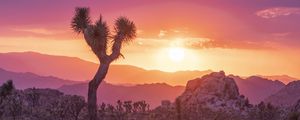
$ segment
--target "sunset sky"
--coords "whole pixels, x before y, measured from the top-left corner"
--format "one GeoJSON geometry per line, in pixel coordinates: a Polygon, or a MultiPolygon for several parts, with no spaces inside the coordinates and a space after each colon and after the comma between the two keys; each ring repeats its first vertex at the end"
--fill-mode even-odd
{"type": "Polygon", "coordinates": [[[101,13],[112,29],[114,20],[120,16],[125,16],[134,21],[137,27],[137,38],[131,44],[124,46],[123,53],[126,59],[120,59],[114,64],[128,64],[148,69],[156,69],[164,71],[193,70],[205,70],[209,69],[217,71],[222,70],[231,73],[244,76],[260,74],[263,75],[280,75],[284,74],[300,78],[300,0],[84,0],[2,0],[0,3],[0,52],[12,52],[33,51],[47,54],[77,57],[94,62],[98,62],[96,58],[90,50],[83,38],[83,36],[72,31],[70,27],[70,22],[74,13],[75,7],[89,7],[91,10],[91,16],[95,22],[101,13]]]}

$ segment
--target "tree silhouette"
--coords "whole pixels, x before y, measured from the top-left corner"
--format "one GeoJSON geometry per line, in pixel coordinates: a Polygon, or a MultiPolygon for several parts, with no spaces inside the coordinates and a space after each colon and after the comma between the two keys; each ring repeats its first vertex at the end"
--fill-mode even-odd
{"type": "Polygon", "coordinates": [[[13,89],[14,89],[14,86],[12,80],[8,80],[5,84],[4,82],[2,86],[0,86],[0,99],[2,102],[2,98],[3,98],[11,94],[13,89]]]}
{"type": "Polygon", "coordinates": [[[96,94],[98,87],[105,77],[108,71],[110,63],[121,57],[125,57],[121,53],[121,49],[123,44],[132,41],[136,36],[136,27],[134,23],[125,17],[120,17],[115,20],[113,35],[112,36],[107,24],[103,20],[101,14],[99,19],[93,24],[90,19],[89,12],[89,8],[75,8],[75,15],[72,20],[71,25],[72,28],[75,32],[83,34],[86,41],[95,55],[96,55],[100,62],[100,65],[93,79],[89,82],[88,95],[88,108],[89,116],[90,120],[97,120],[97,114],[96,110],[97,106],[97,98],[96,94]],[[113,46],[109,47],[111,43],[113,46]]]}
{"type": "Polygon", "coordinates": [[[12,94],[12,92],[14,89],[13,81],[12,80],[8,80],[7,82],[2,84],[0,87],[0,118],[1,120],[3,113],[4,115],[4,107],[3,103],[6,98],[10,95],[12,94]]]}

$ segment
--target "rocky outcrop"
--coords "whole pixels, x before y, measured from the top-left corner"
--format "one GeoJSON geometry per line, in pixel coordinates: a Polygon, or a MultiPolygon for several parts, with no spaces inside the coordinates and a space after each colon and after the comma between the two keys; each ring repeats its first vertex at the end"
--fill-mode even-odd
{"type": "MultiPolygon", "coordinates": [[[[224,72],[220,71],[221,72],[215,72],[193,80],[191,80],[187,83],[185,91],[178,97],[174,103],[170,104],[167,102],[160,106],[150,112],[150,116],[151,120],[285,120],[291,117],[296,117],[300,114],[298,111],[300,104],[292,109],[284,107],[276,107],[271,104],[262,102],[256,105],[250,104],[247,98],[240,94],[239,87],[235,80],[237,79],[230,76],[226,76],[224,72]]],[[[249,84],[249,86],[257,86],[248,88],[260,88],[255,92],[262,92],[260,90],[268,89],[267,85],[270,84],[277,86],[277,85],[281,86],[282,83],[275,81],[269,81],[258,77],[253,76],[245,79],[240,78],[240,83],[245,84],[249,84]],[[260,83],[264,83],[260,87],[260,83]]],[[[270,93],[271,89],[267,92],[265,92],[262,94],[270,93]]]]}
{"type": "Polygon", "coordinates": [[[185,91],[182,95],[178,97],[177,101],[179,101],[180,105],[176,105],[181,107],[182,114],[180,113],[183,118],[188,119],[204,119],[208,120],[217,119],[242,119],[246,116],[248,108],[251,107],[247,99],[240,95],[238,88],[234,80],[226,75],[223,71],[219,71],[221,72],[216,72],[206,75],[201,78],[199,78],[189,81],[186,87],[185,91]]]}
{"type": "Polygon", "coordinates": [[[208,99],[215,98],[219,98],[225,100],[235,99],[239,97],[239,93],[238,88],[233,79],[231,78],[226,77],[224,72],[222,71],[220,72],[215,72],[205,76],[199,79],[199,78],[189,81],[186,87],[186,91],[180,96],[181,100],[185,101],[192,102],[196,99],[199,100],[203,100],[207,101],[208,99]]]}

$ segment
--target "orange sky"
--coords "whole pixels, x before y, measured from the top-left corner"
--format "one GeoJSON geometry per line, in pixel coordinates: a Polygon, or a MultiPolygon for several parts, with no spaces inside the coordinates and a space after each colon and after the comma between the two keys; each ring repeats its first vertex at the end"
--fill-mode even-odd
{"type": "Polygon", "coordinates": [[[114,19],[121,15],[125,15],[136,23],[138,30],[138,35],[133,43],[124,47],[123,52],[126,59],[120,59],[114,64],[128,64],[138,66],[147,69],[157,69],[165,71],[192,70],[223,70],[229,73],[237,74],[242,76],[260,74],[264,75],[285,74],[300,78],[300,44],[299,40],[300,26],[298,21],[300,20],[300,5],[298,1],[289,0],[282,2],[273,2],[269,0],[263,1],[250,1],[242,3],[236,0],[212,2],[201,0],[198,1],[194,0],[189,1],[169,0],[164,1],[138,0],[127,1],[121,0],[84,2],[80,1],[71,2],[66,0],[58,1],[44,1],[30,0],[25,2],[21,1],[13,3],[9,1],[1,2],[0,9],[2,16],[7,16],[0,19],[0,52],[33,51],[47,54],[73,56],[87,60],[97,62],[95,57],[86,44],[81,35],[72,32],[70,28],[70,22],[76,6],[87,6],[91,8],[91,14],[94,20],[101,13],[107,21],[111,27],[114,19]],[[168,52],[169,48],[179,47],[184,49],[184,58],[180,61],[172,61],[168,52]]]}

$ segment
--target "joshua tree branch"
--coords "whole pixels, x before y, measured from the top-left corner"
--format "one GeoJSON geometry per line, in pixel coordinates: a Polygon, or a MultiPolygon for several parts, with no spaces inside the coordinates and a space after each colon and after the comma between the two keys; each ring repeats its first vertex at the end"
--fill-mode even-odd
{"type": "Polygon", "coordinates": [[[122,42],[124,38],[122,35],[116,35],[114,39],[114,42],[112,48],[112,52],[109,56],[109,61],[111,62],[117,59],[121,56],[124,56],[121,54],[122,42]]]}
{"type": "Polygon", "coordinates": [[[99,37],[94,35],[95,33],[93,32],[95,32],[93,28],[95,27],[91,26],[90,26],[85,29],[84,30],[83,35],[84,33],[84,37],[88,45],[92,47],[91,48],[94,53],[97,57],[99,59],[100,63],[104,63],[108,61],[108,56],[106,52],[106,44],[102,46],[101,46],[95,42],[100,42],[100,40],[98,40],[102,38],[98,38],[99,37]]]}

